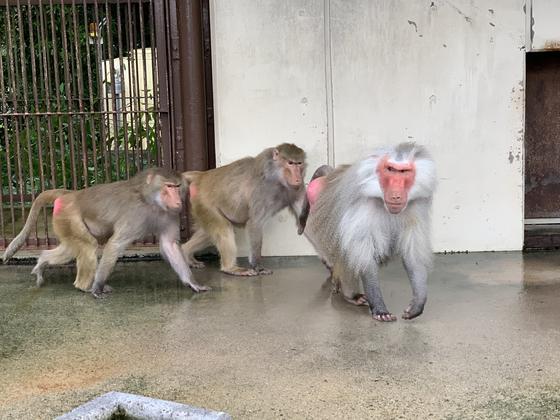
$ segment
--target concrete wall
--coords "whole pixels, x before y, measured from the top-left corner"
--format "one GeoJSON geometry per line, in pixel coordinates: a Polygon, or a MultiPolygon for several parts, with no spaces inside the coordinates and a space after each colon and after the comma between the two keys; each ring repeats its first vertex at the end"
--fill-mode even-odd
{"type": "MultiPolygon", "coordinates": [[[[233,1],[215,0],[210,3],[211,8],[216,144],[216,161],[218,166],[229,163],[241,157],[258,154],[261,150],[287,141],[295,143],[307,151],[309,165],[308,178],[312,170],[327,160],[326,139],[327,121],[326,117],[325,70],[325,56],[323,30],[323,0],[289,0],[269,1],[237,0],[233,1]]],[[[287,210],[278,215],[271,224],[266,227],[263,245],[263,255],[291,255],[312,254],[313,250],[306,239],[297,235],[294,219],[287,210]]],[[[246,254],[246,244],[243,240],[240,253],[246,254]]],[[[243,234],[237,236],[241,240],[245,238],[243,234]]]]}
{"type": "MultiPolygon", "coordinates": [[[[210,3],[212,12],[217,162],[223,164],[283,141],[293,141],[307,150],[309,157],[308,179],[316,166],[328,161],[332,164],[348,163],[368,153],[376,146],[407,140],[414,140],[428,145],[437,161],[440,184],[434,205],[434,250],[509,250],[521,248],[523,239],[523,141],[525,17],[522,0],[433,0],[304,0],[234,1],[215,0],[210,3]]],[[[306,241],[296,235],[293,221],[287,213],[278,216],[266,231],[264,255],[293,255],[314,253],[306,241]]]]}
{"type": "Polygon", "coordinates": [[[530,48],[532,51],[555,50],[560,50],[560,1],[556,0],[529,0],[528,5],[531,20],[529,38],[530,36],[530,48]]]}

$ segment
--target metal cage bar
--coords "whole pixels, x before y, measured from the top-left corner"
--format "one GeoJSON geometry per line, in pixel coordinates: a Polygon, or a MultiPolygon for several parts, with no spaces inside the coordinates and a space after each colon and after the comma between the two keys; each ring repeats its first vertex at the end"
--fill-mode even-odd
{"type": "MultiPolygon", "coordinates": [[[[147,166],[174,166],[172,152],[173,125],[170,118],[169,65],[167,22],[169,11],[168,1],[159,0],[0,0],[0,247],[4,248],[23,226],[32,201],[42,190],[53,188],[81,188],[127,178],[147,166]]],[[[49,212],[45,212],[27,243],[28,248],[44,248],[57,243],[49,232],[49,212]]]]}

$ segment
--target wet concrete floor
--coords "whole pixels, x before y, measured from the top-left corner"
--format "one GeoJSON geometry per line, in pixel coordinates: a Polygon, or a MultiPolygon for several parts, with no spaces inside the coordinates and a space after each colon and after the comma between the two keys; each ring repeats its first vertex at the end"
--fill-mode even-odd
{"type": "MultiPolygon", "coordinates": [[[[349,305],[323,285],[327,273],[318,260],[312,257],[267,260],[275,274],[256,278],[235,278],[220,273],[215,266],[194,272],[200,282],[213,286],[212,292],[196,295],[179,285],[171,269],[162,261],[119,263],[109,282],[116,290],[109,299],[99,301],[73,288],[74,267],[65,267],[48,270],[44,287],[35,289],[29,266],[0,266],[0,418],[22,419],[52,418],[108,391],[128,392],[228,412],[236,418],[303,418],[336,419],[347,418],[544,419],[560,417],[560,253],[477,253],[436,256],[430,283],[428,304],[421,318],[387,324],[373,321],[365,308],[349,305]]],[[[382,270],[382,286],[389,309],[400,314],[410,298],[410,287],[400,263],[394,261],[382,270]]]]}

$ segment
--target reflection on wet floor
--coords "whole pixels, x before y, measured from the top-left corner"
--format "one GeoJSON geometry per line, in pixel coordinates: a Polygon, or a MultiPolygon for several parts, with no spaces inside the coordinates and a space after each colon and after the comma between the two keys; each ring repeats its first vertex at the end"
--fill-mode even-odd
{"type": "MultiPolygon", "coordinates": [[[[383,324],[370,319],[367,308],[347,304],[340,296],[331,294],[324,267],[315,257],[268,259],[274,275],[239,279],[220,273],[214,265],[194,272],[198,282],[212,286],[213,291],[197,295],[183,287],[163,261],[119,263],[108,282],[116,291],[107,299],[99,301],[73,288],[74,266],[47,270],[45,286],[35,289],[30,266],[0,266],[0,418],[51,418],[111,390],[129,392],[229,412],[236,418],[392,418],[397,416],[424,418],[523,418],[523,414],[542,413],[540,418],[560,416],[560,352],[560,253],[474,253],[436,256],[425,313],[415,320],[383,324]]],[[[401,264],[395,260],[381,270],[382,289],[389,309],[400,315],[410,299],[410,288],[401,264]]]]}

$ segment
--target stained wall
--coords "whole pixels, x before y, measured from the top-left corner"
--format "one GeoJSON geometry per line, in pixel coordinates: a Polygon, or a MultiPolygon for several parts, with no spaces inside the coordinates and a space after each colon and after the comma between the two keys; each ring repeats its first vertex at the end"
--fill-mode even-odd
{"type": "MultiPolygon", "coordinates": [[[[436,251],[477,251],[521,249],[523,242],[523,163],[524,83],[527,18],[524,0],[445,0],[423,1],[393,0],[328,0],[228,1],[212,0],[211,5],[217,163],[221,165],[285,141],[293,142],[306,149],[309,159],[308,179],[317,165],[349,163],[369,153],[377,146],[405,141],[414,141],[428,145],[437,161],[439,184],[434,203],[433,242],[436,251]]],[[[294,219],[285,211],[276,217],[265,231],[263,255],[297,255],[314,253],[305,239],[297,236],[294,219]]]]}

